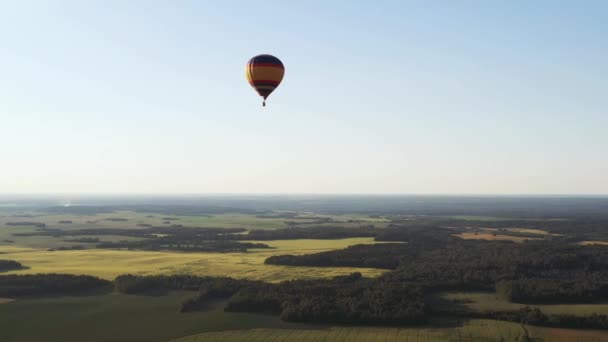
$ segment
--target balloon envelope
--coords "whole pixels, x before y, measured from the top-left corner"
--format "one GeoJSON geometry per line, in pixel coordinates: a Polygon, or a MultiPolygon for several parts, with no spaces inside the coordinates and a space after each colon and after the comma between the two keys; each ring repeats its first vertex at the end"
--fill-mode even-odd
{"type": "Polygon", "coordinates": [[[276,57],[268,54],[261,54],[263,55],[258,55],[252,58],[247,62],[246,69],[246,75],[247,79],[252,86],[264,100],[276,89],[281,82],[283,78],[285,70],[283,63],[276,57]]]}

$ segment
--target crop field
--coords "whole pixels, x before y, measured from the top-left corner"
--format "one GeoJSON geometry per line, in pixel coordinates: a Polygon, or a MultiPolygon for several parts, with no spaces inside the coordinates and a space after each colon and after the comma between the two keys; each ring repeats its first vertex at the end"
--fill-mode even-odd
{"type": "Polygon", "coordinates": [[[264,241],[273,249],[259,249],[244,253],[195,253],[173,252],[139,251],[94,249],[67,251],[52,251],[14,246],[0,246],[2,258],[15,260],[25,265],[29,269],[11,272],[21,274],[44,273],[62,273],[95,275],[107,279],[112,279],[118,275],[128,273],[145,275],[154,274],[170,274],[185,273],[204,276],[226,276],[275,282],[291,279],[329,277],[348,274],[357,271],[369,277],[381,275],[385,270],[366,268],[332,267],[295,267],[264,264],[264,260],[270,256],[280,254],[304,254],[345,248],[350,245],[374,242],[372,238],[350,238],[337,240],[288,240],[264,241]]]}
{"type": "Polygon", "coordinates": [[[505,240],[517,242],[523,242],[527,240],[533,240],[539,238],[521,237],[494,233],[482,232],[477,233],[475,232],[464,232],[466,233],[452,234],[455,236],[466,240],[470,239],[485,240],[505,240]]]}
{"type": "MultiPolygon", "coordinates": [[[[272,341],[418,341],[501,341],[516,341],[525,332],[519,324],[492,320],[472,320],[461,322],[433,322],[428,326],[420,328],[328,327],[283,322],[277,316],[242,313],[223,312],[223,302],[219,301],[211,304],[203,311],[184,314],[178,312],[179,303],[193,296],[194,292],[177,291],[164,295],[151,296],[127,295],[111,292],[78,296],[63,296],[29,299],[21,299],[0,305],[0,319],[3,324],[0,330],[0,342],[41,341],[51,342],[60,341],[170,341],[178,342],[251,341],[255,342],[272,341]],[[32,329],[31,322],[36,322],[36,328],[32,329]]],[[[604,341],[608,336],[608,332],[544,328],[527,326],[529,336],[538,341],[604,341]]]]}
{"type": "MultiPolygon", "coordinates": [[[[30,299],[21,299],[0,305],[0,318],[3,324],[0,330],[0,341],[7,342],[36,341],[54,342],[65,341],[148,341],[152,342],[161,341],[187,342],[242,341],[262,342],[267,341],[345,341],[410,341],[414,342],[455,341],[516,341],[525,331],[519,324],[492,320],[472,320],[461,322],[431,322],[430,326],[405,328],[345,327],[318,326],[283,322],[277,316],[242,313],[223,312],[224,301],[213,302],[203,311],[184,314],[178,312],[179,303],[193,296],[194,292],[176,291],[166,295],[148,296],[126,295],[112,292],[78,296],[64,296],[30,299]],[[36,322],[36,328],[32,329],[31,322],[36,322]]],[[[602,341],[608,337],[608,332],[544,328],[527,326],[529,336],[538,341],[602,341]]]]}
{"type": "Polygon", "coordinates": [[[454,216],[449,216],[450,218],[459,220],[476,221],[505,221],[510,220],[513,218],[505,217],[481,216],[469,215],[452,215],[454,216]]]}
{"type": "Polygon", "coordinates": [[[608,246],[608,241],[582,241],[578,243],[581,245],[601,245],[608,246]]]}
{"type": "Polygon", "coordinates": [[[27,221],[45,223],[48,228],[59,228],[63,229],[78,228],[139,228],[137,224],[147,224],[158,226],[177,224],[196,227],[233,228],[260,229],[274,229],[287,227],[286,221],[297,221],[303,223],[312,222],[319,219],[331,219],[337,222],[346,223],[350,221],[367,224],[380,224],[389,222],[385,219],[353,214],[346,215],[326,215],[307,213],[298,213],[296,218],[277,217],[281,212],[273,213],[267,217],[259,217],[251,214],[231,213],[207,215],[165,215],[156,213],[125,211],[118,211],[110,213],[101,213],[93,215],[71,215],[28,212],[17,214],[0,214],[0,227],[5,226],[6,222],[27,221]],[[62,221],[71,221],[71,224],[59,223],[62,221]]]}
{"type": "MultiPolygon", "coordinates": [[[[478,311],[504,311],[517,310],[526,306],[526,304],[513,303],[497,298],[494,293],[484,292],[448,292],[441,295],[444,299],[460,301],[471,301],[464,304],[467,308],[478,311]]],[[[536,304],[528,306],[539,307],[545,314],[562,314],[589,315],[593,313],[608,314],[608,303],[592,304],[536,304]]]]}
{"type": "Polygon", "coordinates": [[[191,292],[182,291],[160,296],[140,296],[111,293],[84,296],[67,296],[18,300],[0,305],[0,342],[42,341],[49,342],[80,341],[97,341],[101,342],[120,341],[165,342],[169,340],[206,331],[211,331],[263,327],[270,328],[283,327],[290,328],[296,326],[282,321],[274,316],[224,312],[221,303],[212,305],[205,311],[183,314],[178,312],[180,302],[195,295],[191,292]]]}
{"type": "Polygon", "coordinates": [[[537,229],[523,228],[506,228],[504,229],[510,232],[521,233],[525,233],[543,235],[557,235],[555,234],[551,234],[548,232],[544,230],[537,229]]]}
{"type": "MultiPolygon", "coordinates": [[[[335,327],[323,329],[306,330],[298,329],[265,329],[243,330],[204,333],[175,340],[172,342],[217,342],[246,341],[259,342],[268,341],[279,342],[283,341],[310,342],[324,341],[329,342],[364,342],[368,341],[387,342],[405,342],[474,341],[522,341],[526,333],[522,326],[516,323],[476,319],[465,322],[461,327],[447,328],[377,328],[355,327],[335,327]]],[[[608,332],[584,331],[575,331],[575,335],[571,330],[545,328],[526,326],[531,341],[604,341],[608,336],[608,332]]]]}

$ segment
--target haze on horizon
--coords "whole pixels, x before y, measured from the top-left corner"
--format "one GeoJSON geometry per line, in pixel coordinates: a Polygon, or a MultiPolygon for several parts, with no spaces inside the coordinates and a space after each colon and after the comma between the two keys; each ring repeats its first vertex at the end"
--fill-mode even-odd
{"type": "Polygon", "coordinates": [[[316,1],[301,3],[268,2],[265,6],[249,2],[72,1],[22,1],[0,3],[0,193],[318,193],[451,194],[608,194],[608,37],[608,2],[588,1],[583,4],[549,1],[496,3],[469,0],[457,3],[380,1],[373,4],[316,1]],[[285,62],[286,77],[264,107],[243,76],[244,64],[253,54],[272,53],[285,62]]]}

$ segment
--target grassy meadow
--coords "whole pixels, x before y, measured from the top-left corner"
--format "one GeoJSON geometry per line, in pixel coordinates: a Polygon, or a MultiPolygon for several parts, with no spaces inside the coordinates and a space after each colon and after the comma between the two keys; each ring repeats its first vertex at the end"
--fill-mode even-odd
{"type": "Polygon", "coordinates": [[[455,301],[461,303],[471,310],[480,311],[506,311],[517,310],[526,306],[531,306],[540,308],[543,313],[548,314],[571,314],[584,316],[595,313],[608,314],[608,303],[580,304],[537,304],[529,305],[509,302],[498,298],[494,293],[486,292],[449,292],[441,294],[441,297],[450,301],[455,301]]]}
{"type": "MultiPolygon", "coordinates": [[[[415,342],[452,341],[519,341],[526,331],[517,323],[480,319],[459,321],[454,319],[434,320],[428,326],[405,328],[370,327],[340,327],[287,323],[272,315],[223,312],[224,301],[211,302],[205,310],[189,313],[178,313],[179,303],[196,294],[188,291],[174,291],[164,295],[128,295],[111,292],[109,288],[107,292],[77,296],[62,296],[22,299],[0,304],[0,315],[3,325],[0,331],[0,341],[13,342],[38,341],[54,342],[65,341],[143,341],[205,342],[226,341],[303,341],[345,341],[411,341],[415,342]],[[36,322],[36,328],[31,330],[31,322],[36,322]]],[[[604,331],[560,329],[526,326],[529,337],[536,341],[605,341],[608,337],[608,332],[604,331]]]]}
{"type": "Polygon", "coordinates": [[[525,330],[520,324],[491,320],[474,319],[463,323],[462,326],[452,327],[395,328],[353,327],[336,327],[306,330],[298,329],[267,329],[241,330],[205,333],[178,339],[171,342],[236,342],[240,341],[307,342],[325,341],[330,342],[397,342],[406,341],[410,342],[471,341],[489,342],[500,341],[529,341],[525,338],[527,329],[529,340],[536,341],[574,342],[595,341],[599,342],[608,339],[608,332],[594,331],[578,331],[574,334],[568,330],[526,326],[525,330]]]}
{"type": "Polygon", "coordinates": [[[368,268],[328,267],[295,267],[264,264],[264,260],[270,256],[280,254],[305,254],[344,248],[350,245],[374,242],[372,238],[351,238],[336,240],[288,240],[264,241],[273,249],[259,249],[244,253],[219,253],[209,252],[205,253],[115,250],[97,249],[66,251],[51,251],[26,247],[0,246],[1,258],[17,260],[29,269],[11,272],[21,274],[44,273],[57,273],[88,274],[111,280],[118,275],[128,273],[145,275],[156,274],[170,274],[185,273],[204,276],[228,276],[236,278],[244,278],[274,282],[291,279],[329,277],[348,274],[357,271],[366,276],[377,276],[383,273],[383,270],[368,268]]]}
{"type": "MultiPolygon", "coordinates": [[[[608,332],[582,331],[522,326],[516,323],[479,319],[460,321],[435,319],[429,326],[406,328],[340,327],[287,323],[272,315],[223,312],[224,301],[213,302],[205,310],[185,314],[177,312],[181,302],[194,296],[194,292],[176,291],[164,295],[146,296],[120,294],[109,289],[104,292],[74,296],[56,296],[13,300],[0,297],[0,341],[174,341],[179,342],[212,341],[303,341],[501,341],[517,341],[527,333],[536,340],[555,341],[608,341],[608,332]]],[[[38,236],[14,236],[15,233],[36,232],[39,228],[28,226],[7,226],[6,222],[25,221],[45,223],[46,228],[68,230],[102,228],[144,229],[142,225],[227,228],[264,229],[280,229],[295,225],[299,227],[333,225],[358,227],[362,225],[387,226],[387,219],[360,215],[319,215],[312,213],[298,213],[296,217],[282,217],[280,212],[262,216],[234,213],[192,216],[124,211],[91,215],[55,215],[34,212],[0,213],[0,258],[19,261],[27,268],[2,274],[62,273],[94,275],[109,280],[126,273],[143,275],[164,274],[190,274],[202,276],[225,276],[275,282],[292,279],[321,278],[360,272],[365,276],[376,277],[387,271],[379,269],[342,267],[299,267],[263,264],[265,259],[274,255],[289,254],[300,255],[346,248],[351,245],[377,243],[371,238],[352,238],[333,240],[299,239],[295,240],[255,241],[269,245],[271,249],[251,249],[247,252],[181,252],[95,249],[96,243],[68,242],[66,237],[38,236]],[[83,245],[83,250],[49,251],[56,248],[83,245]],[[333,222],[319,222],[330,217],[333,222]]],[[[496,299],[493,293],[473,292],[452,292],[440,294],[443,301],[466,301],[466,307],[472,310],[514,310],[525,306],[496,299]]],[[[504,235],[492,228],[481,228],[456,235],[465,239],[506,239],[520,242],[530,238],[511,236],[507,232],[547,235],[546,231],[521,228],[506,228],[504,235]]],[[[608,304],[536,305],[547,314],[564,313],[586,315],[595,312],[608,314],[608,304]]],[[[105,241],[136,240],[140,238],[114,235],[86,235],[105,241]]],[[[497,217],[457,216],[461,219],[493,221],[506,219],[497,217]]]]}
{"type": "Polygon", "coordinates": [[[0,342],[42,341],[49,342],[80,341],[97,341],[101,342],[120,341],[163,342],[183,336],[191,335],[204,331],[213,331],[234,329],[292,327],[297,325],[282,322],[277,316],[260,315],[241,313],[227,313],[223,311],[223,305],[212,305],[205,311],[182,314],[178,312],[179,303],[195,294],[191,292],[180,291],[160,296],[143,296],[125,295],[111,292],[102,294],[82,296],[68,296],[26,299],[22,299],[0,305],[1,326],[0,331],[0,342]]]}

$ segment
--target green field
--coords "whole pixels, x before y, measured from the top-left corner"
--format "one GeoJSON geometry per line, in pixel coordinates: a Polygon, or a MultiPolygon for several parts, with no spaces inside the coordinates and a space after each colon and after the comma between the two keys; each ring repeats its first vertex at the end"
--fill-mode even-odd
{"type": "Polygon", "coordinates": [[[0,227],[4,226],[6,222],[17,221],[29,221],[45,223],[48,228],[58,228],[62,229],[79,228],[141,228],[136,225],[142,223],[157,226],[180,224],[185,226],[202,227],[228,228],[265,229],[287,228],[285,221],[295,221],[304,223],[316,220],[320,218],[330,218],[336,222],[345,223],[351,220],[362,221],[361,224],[380,224],[388,222],[386,219],[354,214],[336,215],[325,215],[309,213],[299,213],[296,219],[280,217],[259,217],[255,215],[236,213],[191,216],[187,215],[167,215],[156,213],[125,211],[118,211],[111,213],[103,213],[92,215],[75,215],[53,214],[34,212],[25,212],[18,215],[10,214],[0,214],[0,227]],[[125,219],[128,221],[111,221],[110,218],[118,218],[125,219]],[[62,224],[58,222],[67,220],[74,222],[71,224],[62,224]]]}
{"type": "Polygon", "coordinates": [[[458,220],[479,221],[504,221],[511,220],[514,218],[504,217],[483,216],[467,215],[452,215],[454,216],[449,216],[450,218],[458,220]]]}
{"type": "MultiPolygon", "coordinates": [[[[276,316],[223,312],[223,302],[211,303],[206,310],[185,314],[178,313],[179,304],[196,293],[180,291],[158,296],[140,296],[119,294],[110,290],[103,293],[75,296],[62,296],[20,299],[14,301],[0,298],[0,341],[162,341],[175,340],[180,342],[201,341],[327,341],[500,341],[517,341],[527,330],[531,337],[547,341],[595,341],[608,340],[608,333],[602,332],[531,327],[523,328],[520,324],[490,320],[473,320],[435,319],[429,326],[406,328],[339,327],[285,323],[276,316]]],[[[107,214],[89,215],[55,215],[28,213],[31,217],[0,216],[0,251],[2,258],[16,260],[27,268],[3,274],[63,273],[95,275],[110,280],[121,274],[190,274],[204,276],[226,276],[271,282],[293,279],[332,277],[357,271],[368,277],[377,277],[387,270],[343,267],[296,267],[264,264],[264,260],[272,255],[289,254],[307,254],[346,248],[351,245],[377,243],[371,238],[355,238],[332,240],[296,240],[252,241],[268,244],[271,249],[254,249],[244,253],[146,251],[95,249],[95,243],[65,242],[66,237],[37,236],[17,237],[13,233],[38,231],[36,227],[6,226],[9,221],[28,221],[45,223],[47,228],[65,230],[99,228],[119,228],[142,229],[138,224],[169,226],[263,229],[287,228],[286,221],[297,222],[298,227],[317,225],[354,227],[365,225],[385,226],[387,221],[382,218],[371,218],[364,215],[321,215],[300,212],[296,218],[268,217],[240,214],[229,214],[198,216],[181,216],[121,211],[107,214]],[[81,244],[89,250],[51,251],[47,249],[81,244]],[[323,223],[310,223],[321,218],[331,218],[335,222],[323,223]],[[110,218],[121,218],[127,221],[114,221],[110,218]],[[69,219],[72,224],[58,223],[69,219]]],[[[451,292],[440,295],[444,302],[467,299],[466,306],[472,310],[514,310],[524,306],[495,299],[493,293],[471,292],[451,292]]],[[[586,315],[595,312],[608,314],[608,304],[577,304],[573,305],[537,305],[546,313],[571,313],[586,315]]],[[[131,240],[140,238],[106,235],[96,236],[102,241],[131,240]]],[[[504,219],[495,217],[464,216],[460,219],[489,220],[504,219]]]]}
{"type": "MultiPolygon", "coordinates": [[[[519,324],[489,320],[469,320],[460,325],[453,321],[439,321],[427,327],[397,328],[349,327],[324,327],[282,322],[277,316],[240,313],[228,313],[223,311],[223,302],[214,302],[205,311],[183,314],[178,312],[179,303],[192,296],[193,292],[180,291],[158,296],[142,296],[118,294],[114,292],[79,296],[66,296],[31,299],[22,299],[0,305],[0,318],[2,325],[0,332],[0,341],[6,342],[35,341],[57,342],[62,341],[164,341],[175,340],[180,342],[209,341],[329,341],[491,341],[515,341],[525,332],[519,324]]],[[[532,337],[547,341],[601,341],[608,338],[608,332],[579,331],[533,327],[526,328],[532,337]]]]}
{"type": "Polygon", "coordinates": [[[15,246],[0,246],[1,258],[15,260],[25,265],[29,269],[11,272],[21,274],[44,273],[63,273],[95,275],[110,280],[121,274],[129,273],[145,275],[154,274],[171,274],[184,273],[205,276],[227,276],[260,280],[274,282],[292,279],[329,277],[349,274],[356,271],[370,277],[377,276],[385,272],[384,270],[368,268],[330,267],[295,267],[275,265],[265,265],[264,260],[270,256],[280,254],[305,254],[344,248],[350,245],[365,243],[374,243],[373,238],[350,238],[337,240],[287,240],[265,241],[273,249],[259,249],[244,253],[201,253],[113,250],[97,249],[50,252],[46,250],[15,246]]]}
{"type": "MultiPolygon", "coordinates": [[[[295,220],[290,218],[260,217],[252,215],[233,213],[217,215],[185,216],[125,211],[92,215],[51,215],[44,213],[28,212],[0,216],[0,251],[5,259],[14,259],[29,268],[15,273],[21,274],[34,273],[63,273],[95,275],[107,279],[112,279],[118,275],[128,273],[145,275],[186,273],[198,275],[227,276],[276,282],[291,279],[329,277],[348,274],[357,271],[367,276],[379,276],[384,270],[361,268],[347,268],[294,267],[263,264],[269,256],[280,254],[305,254],[345,248],[351,245],[365,243],[375,243],[372,238],[356,238],[336,240],[295,240],[261,241],[273,248],[255,250],[245,253],[204,253],[156,251],[139,251],[94,249],[95,243],[65,242],[66,237],[38,236],[13,236],[14,233],[36,232],[38,228],[27,226],[6,226],[6,222],[25,221],[45,223],[46,228],[68,230],[102,228],[118,228],[143,229],[138,224],[168,227],[175,224],[191,227],[207,227],[261,229],[273,229],[286,227],[285,221],[295,220]],[[92,249],[67,251],[47,251],[49,249],[77,245],[92,249]],[[112,221],[113,217],[127,221],[112,221]],[[72,221],[70,225],[59,221],[72,221]]],[[[309,222],[323,217],[345,222],[349,220],[363,221],[366,223],[349,223],[354,225],[380,223],[386,220],[359,215],[318,215],[310,213],[299,213],[297,222],[309,222]]],[[[106,235],[100,236],[88,235],[85,237],[97,237],[103,241],[138,240],[134,237],[106,235]]]]}
{"type": "MultiPolygon", "coordinates": [[[[35,248],[56,248],[65,246],[80,245],[87,247],[86,243],[65,242],[62,238],[57,238],[49,236],[32,236],[22,237],[12,235],[16,233],[28,233],[37,231],[37,228],[29,226],[6,226],[7,222],[21,222],[25,221],[38,222],[46,224],[46,228],[68,230],[102,228],[116,228],[143,229],[137,224],[145,224],[155,226],[162,226],[181,225],[188,227],[229,228],[262,229],[278,229],[287,227],[286,221],[297,221],[301,227],[311,226],[306,222],[312,222],[320,218],[331,218],[344,227],[350,226],[355,227],[372,224],[378,227],[382,227],[386,225],[387,220],[380,218],[373,218],[363,215],[318,215],[310,213],[299,213],[298,219],[280,218],[262,218],[247,214],[231,213],[212,215],[189,216],[127,211],[116,211],[118,212],[92,215],[60,215],[32,212],[23,212],[18,215],[10,214],[0,214],[0,246],[9,245],[25,246],[35,248]],[[126,219],[126,221],[111,221],[112,218],[126,219]],[[72,221],[71,224],[58,223],[61,221],[72,221]],[[354,223],[347,222],[354,219],[354,223]]],[[[104,235],[98,237],[103,241],[115,241],[137,239],[129,237],[104,235]]],[[[323,224],[314,224],[315,226],[330,225],[334,226],[338,223],[327,223],[323,224]]]]}
{"type": "MultiPolygon", "coordinates": [[[[526,304],[512,303],[505,300],[498,299],[494,293],[484,292],[449,292],[441,294],[442,297],[451,301],[456,301],[461,302],[465,301],[470,302],[464,304],[468,309],[479,311],[506,311],[517,310],[526,306],[526,304]]],[[[533,304],[528,306],[539,307],[544,314],[558,314],[589,315],[593,313],[608,314],[608,303],[601,303],[597,304],[533,304]]]]}
{"type": "MultiPolygon", "coordinates": [[[[302,330],[298,329],[259,329],[204,333],[175,340],[172,342],[231,342],[250,341],[261,342],[265,341],[282,342],[335,342],[400,342],[405,341],[409,342],[472,341],[488,342],[501,341],[524,341],[523,337],[526,333],[523,327],[519,324],[508,322],[475,319],[465,322],[462,326],[450,328],[383,328],[361,327],[335,327],[323,329],[302,330]]],[[[590,331],[574,331],[563,329],[554,329],[526,326],[530,340],[537,341],[554,341],[558,342],[575,341],[606,341],[608,337],[608,332],[590,331]]]]}
{"type": "Polygon", "coordinates": [[[0,341],[6,342],[29,341],[61,342],[68,341],[164,341],[205,331],[256,328],[262,327],[273,328],[294,326],[283,322],[276,316],[257,315],[242,313],[224,313],[221,305],[213,305],[207,311],[184,314],[178,313],[179,304],[187,298],[194,296],[192,292],[173,292],[164,296],[134,296],[112,293],[87,296],[79,296],[57,297],[19,300],[0,305],[0,341]]]}

